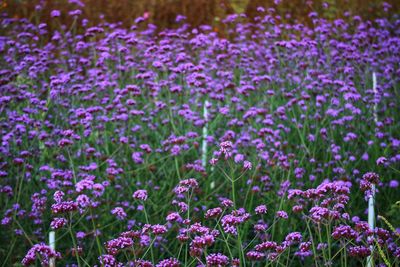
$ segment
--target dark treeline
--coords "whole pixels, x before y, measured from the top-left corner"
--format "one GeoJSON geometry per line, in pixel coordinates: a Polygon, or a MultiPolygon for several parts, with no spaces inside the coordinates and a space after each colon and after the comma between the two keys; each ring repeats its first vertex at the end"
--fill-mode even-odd
{"type": "MultiPolygon", "coordinates": [[[[91,24],[97,24],[103,17],[110,22],[120,22],[129,27],[137,17],[144,16],[151,23],[157,25],[159,29],[175,27],[175,19],[178,14],[186,16],[188,24],[195,26],[206,24],[213,25],[216,32],[221,26],[220,19],[229,14],[238,13],[245,13],[250,19],[260,15],[256,7],[274,8],[284,21],[298,21],[302,23],[311,23],[308,14],[313,11],[328,19],[341,18],[347,10],[352,15],[359,15],[365,18],[372,19],[378,17],[382,17],[384,1],[380,0],[316,0],[312,1],[298,0],[207,0],[120,0],[116,1],[110,0],[56,0],[7,0],[0,2],[0,9],[13,17],[24,17],[35,19],[33,14],[38,15],[35,11],[39,5],[41,9],[41,21],[50,19],[50,12],[54,9],[65,10],[81,9],[85,18],[89,18],[91,24]]],[[[387,0],[388,7],[386,12],[393,14],[400,14],[400,1],[387,0]]],[[[65,11],[61,17],[63,23],[67,24],[72,20],[65,11]]]]}

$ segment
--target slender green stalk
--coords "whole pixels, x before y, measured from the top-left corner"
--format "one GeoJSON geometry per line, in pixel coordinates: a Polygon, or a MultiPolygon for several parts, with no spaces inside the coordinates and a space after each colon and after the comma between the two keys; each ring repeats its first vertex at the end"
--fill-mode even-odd
{"type": "Polygon", "coordinates": [[[75,257],[77,261],[78,266],[81,266],[80,259],[78,251],[78,247],[76,242],[75,237],[72,230],[72,215],[71,213],[69,217],[68,231],[70,234],[71,240],[73,244],[73,246],[75,253],[75,257]]]}
{"type": "MultiPolygon", "coordinates": [[[[144,214],[145,214],[145,219],[147,224],[150,224],[147,211],[146,212],[146,207],[144,202],[142,202],[144,214]]],[[[152,244],[150,244],[150,250],[152,262],[154,263],[155,261],[154,255],[153,248],[152,244]]],[[[154,243],[155,238],[154,236],[152,243],[153,241],[154,243]]]]}
{"type": "Polygon", "coordinates": [[[91,208],[89,208],[90,212],[91,221],[92,223],[93,231],[95,238],[96,242],[99,255],[100,257],[102,254],[102,249],[100,241],[97,233],[97,229],[94,221],[93,214],[91,208]]]}

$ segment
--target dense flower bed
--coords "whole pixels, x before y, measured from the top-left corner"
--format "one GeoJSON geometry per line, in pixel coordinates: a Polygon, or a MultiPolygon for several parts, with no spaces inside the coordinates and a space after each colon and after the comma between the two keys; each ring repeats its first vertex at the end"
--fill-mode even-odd
{"type": "Polygon", "coordinates": [[[16,263],[49,265],[51,259],[61,266],[319,266],[361,266],[369,255],[380,266],[399,264],[399,211],[395,204],[399,197],[400,127],[400,20],[394,17],[363,21],[360,17],[347,14],[345,19],[328,21],[311,12],[312,26],[282,23],[273,10],[258,8],[259,16],[254,23],[242,22],[242,15],[230,15],[224,21],[229,39],[221,38],[207,25],[192,30],[182,15],[176,18],[177,28],[159,31],[139,17],[129,30],[106,22],[93,28],[77,11],[51,11],[55,26],[61,13],[69,14],[74,22],[70,28],[60,25],[56,31],[50,31],[47,24],[5,17],[1,20],[0,121],[0,182],[1,218],[0,257],[6,266],[16,263]],[[376,185],[377,222],[374,230],[367,224],[367,200],[376,185]],[[50,247],[48,235],[55,230],[56,250],[50,247]]]}

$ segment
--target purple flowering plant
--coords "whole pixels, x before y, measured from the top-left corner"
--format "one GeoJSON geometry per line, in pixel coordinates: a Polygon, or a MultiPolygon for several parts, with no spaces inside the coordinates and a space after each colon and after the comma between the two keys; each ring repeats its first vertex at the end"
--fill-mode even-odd
{"type": "MultiPolygon", "coordinates": [[[[400,162],[400,18],[388,14],[379,19],[370,20],[346,13],[341,18],[329,19],[315,12],[309,13],[310,25],[284,20],[277,10],[258,8],[259,17],[250,20],[243,14],[230,15],[221,21],[225,32],[217,34],[211,26],[190,27],[183,16],[176,18],[177,28],[160,30],[141,16],[129,28],[103,20],[97,25],[91,25],[75,5],[73,9],[48,11],[55,25],[51,27],[41,22],[1,14],[0,58],[0,189],[1,213],[0,260],[5,267],[15,264],[49,266],[55,261],[57,266],[328,266],[362,266],[369,257],[376,266],[396,266],[400,264],[400,214],[396,205],[400,191],[398,179],[400,162]],[[367,198],[375,197],[377,216],[373,229],[367,222],[367,198]],[[73,27],[62,26],[60,18],[68,14],[74,19],[73,27]],[[48,240],[50,232],[55,233],[55,247],[48,240]],[[374,87],[373,72],[378,80],[374,87]]],[[[384,4],[381,9],[388,10],[390,6],[384,4]]]]}

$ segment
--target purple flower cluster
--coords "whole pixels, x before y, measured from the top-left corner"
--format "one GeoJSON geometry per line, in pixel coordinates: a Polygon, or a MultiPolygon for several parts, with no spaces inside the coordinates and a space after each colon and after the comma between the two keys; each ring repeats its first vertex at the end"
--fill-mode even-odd
{"type": "Polygon", "coordinates": [[[251,215],[248,213],[243,209],[238,209],[240,210],[235,210],[228,214],[222,217],[221,221],[221,225],[226,233],[234,235],[237,235],[237,227],[242,224],[249,219],[251,215]]]}
{"type": "Polygon", "coordinates": [[[380,179],[378,174],[372,172],[368,172],[363,175],[362,178],[360,182],[360,189],[365,192],[366,196],[368,196],[372,194],[373,185],[375,185],[379,184],[379,181],[380,179]]]}
{"type": "Polygon", "coordinates": [[[129,248],[129,247],[133,246],[133,241],[131,238],[127,237],[122,237],[122,236],[115,239],[106,242],[106,247],[107,251],[110,255],[114,255],[118,253],[121,250],[125,248],[129,248]]]}
{"type": "Polygon", "coordinates": [[[68,223],[67,219],[63,218],[54,218],[52,222],[50,223],[50,227],[55,230],[63,227],[68,223]]]}
{"type": "Polygon", "coordinates": [[[217,253],[213,254],[209,254],[206,258],[207,267],[208,266],[225,266],[229,264],[229,258],[226,256],[220,253],[217,253]]]}
{"type": "Polygon", "coordinates": [[[40,262],[42,266],[48,266],[51,258],[61,258],[61,254],[60,253],[55,251],[48,246],[44,244],[36,244],[29,250],[25,256],[22,261],[23,266],[29,266],[35,263],[36,259],[40,259],[40,262]]]}
{"type": "Polygon", "coordinates": [[[148,196],[147,193],[147,191],[145,190],[138,190],[137,191],[136,190],[132,196],[134,199],[145,201],[146,201],[148,196]]]}

